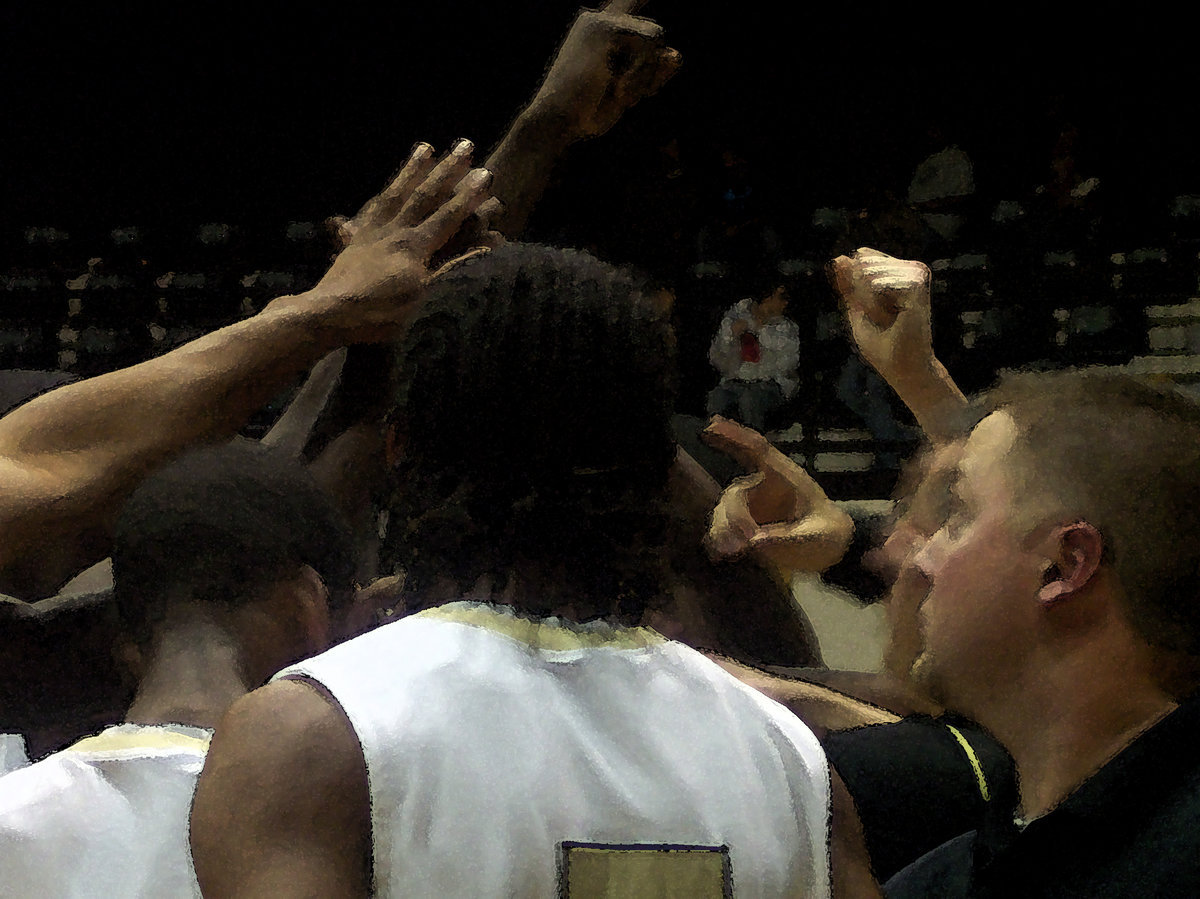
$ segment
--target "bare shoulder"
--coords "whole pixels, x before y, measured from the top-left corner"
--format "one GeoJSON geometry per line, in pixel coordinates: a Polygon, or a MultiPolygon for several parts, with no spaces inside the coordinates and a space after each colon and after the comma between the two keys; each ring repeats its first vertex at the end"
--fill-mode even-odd
{"type": "Polygon", "coordinates": [[[197,874],[207,895],[271,895],[278,883],[303,881],[314,895],[358,895],[370,879],[370,803],[366,767],[356,735],[341,709],[315,685],[305,681],[283,679],[261,688],[236,701],[218,727],[195,794],[191,825],[191,839],[197,874]]]}
{"type": "MultiPolygon", "coordinates": [[[[270,744],[284,736],[290,737],[289,744],[297,749],[311,742],[317,749],[320,742],[311,732],[314,728],[318,730],[323,741],[334,735],[330,732],[346,729],[352,735],[353,731],[342,710],[317,683],[301,678],[289,679],[272,682],[249,693],[233,704],[222,723],[222,730],[227,732],[237,729],[245,739],[256,737],[270,744]]],[[[286,752],[288,746],[277,746],[278,750],[286,752]]],[[[358,749],[356,740],[352,748],[358,749]]]]}
{"type": "Polygon", "coordinates": [[[299,782],[305,784],[305,793],[318,784],[353,779],[364,766],[360,746],[352,727],[339,706],[315,684],[309,681],[288,679],[273,682],[250,693],[234,703],[216,731],[205,767],[201,783],[216,778],[238,782],[251,781],[256,791],[290,790],[299,782]]]}

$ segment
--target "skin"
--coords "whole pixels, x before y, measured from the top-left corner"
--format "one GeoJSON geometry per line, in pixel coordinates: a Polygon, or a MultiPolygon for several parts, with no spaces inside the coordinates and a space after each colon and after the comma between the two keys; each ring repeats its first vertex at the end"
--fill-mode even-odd
{"type": "Polygon", "coordinates": [[[949,518],[914,558],[931,587],[919,610],[923,647],[913,667],[913,676],[948,706],[971,716],[991,731],[1013,755],[1019,776],[1020,814],[1028,818],[1044,815],[1141,733],[1177,706],[1156,677],[1160,659],[1129,622],[1120,583],[1103,561],[1103,541],[1097,529],[1035,499],[1021,503],[1019,470],[1010,460],[1018,435],[1016,423],[1004,412],[986,417],[967,438],[953,488],[954,501],[949,518]]]}
{"type": "Polygon", "coordinates": [[[932,349],[931,280],[929,269],[919,261],[898,259],[865,246],[850,256],[838,256],[831,264],[831,275],[841,299],[857,352],[889,383],[913,414],[925,435],[936,444],[952,441],[958,436],[958,421],[968,402],[932,349]]]}
{"type": "Polygon", "coordinates": [[[0,419],[0,532],[0,590],[30,602],[53,593],[72,576],[110,553],[112,525],[122,502],[147,472],[190,446],[230,439],[255,411],[334,348],[351,343],[390,341],[407,324],[428,278],[430,259],[456,235],[466,220],[488,199],[490,176],[485,170],[470,171],[470,143],[438,162],[428,145],[419,145],[394,181],[364,209],[359,230],[316,287],[304,294],[276,299],[256,316],[209,334],[148,362],[61,387],[41,396],[0,419]]]}

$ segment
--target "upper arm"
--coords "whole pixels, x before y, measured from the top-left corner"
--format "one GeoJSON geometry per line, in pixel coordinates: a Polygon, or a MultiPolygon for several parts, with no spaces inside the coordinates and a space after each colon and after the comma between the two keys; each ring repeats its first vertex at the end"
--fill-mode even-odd
{"type": "Polygon", "coordinates": [[[861,825],[853,800],[837,772],[830,767],[831,785],[830,853],[832,892],[833,899],[866,899],[883,895],[874,876],[861,825]]]}
{"type": "Polygon", "coordinates": [[[94,520],[81,523],[74,529],[64,526],[78,500],[72,493],[70,479],[59,472],[23,462],[16,458],[0,455],[0,588],[28,600],[36,600],[52,593],[84,564],[82,550],[76,551],[81,532],[94,530],[94,520]]]}
{"type": "Polygon", "coordinates": [[[366,896],[370,893],[371,838],[370,803],[365,764],[357,738],[340,708],[304,682],[284,680],[267,685],[236,702],[216,731],[196,792],[191,816],[191,842],[196,872],[205,896],[287,896],[344,897],[366,896]]]}

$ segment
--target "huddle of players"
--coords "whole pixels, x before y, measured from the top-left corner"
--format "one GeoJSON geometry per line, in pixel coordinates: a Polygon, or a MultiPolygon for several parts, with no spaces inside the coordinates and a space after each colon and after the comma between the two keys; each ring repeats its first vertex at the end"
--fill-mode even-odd
{"type": "MultiPolygon", "coordinates": [[[[672,526],[667,487],[681,460],[672,435],[672,338],[664,311],[638,277],[579,252],[513,244],[476,252],[505,167],[522,154],[501,145],[495,181],[461,150],[439,160],[419,146],[394,182],[345,226],[347,247],[315,290],[150,363],[47,393],[1,421],[5,587],[33,594],[109,551],[138,692],[124,722],[0,780],[0,895],[495,895],[870,895],[877,891],[854,807],[810,727],[764,694],[785,697],[799,685],[751,672],[752,689],[709,658],[648,628],[673,586],[661,563],[672,526]],[[294,452],[223,440],[286,379],[339,345],[395,343],[378,390],[388,401],[358,427],[373,431],[389,528],[379,556],[404,572],[412,615],[366,632],[379,596],[355,587],[362,537],[294,452]],[[128,434],[128,402],[156,420],[128,434]],[[31,533],[52,539],[50,550],[30,553],[31,533]]],[[[1200,412],[1178,394],[1119,375],[1079,372],[1016,377],[970,404],[932,354],[927,269],[865,249],[832,265],[858,348],[911,407],[935,448],[885,548],[894,562],[892,671],[939,706],[986,727],[1013,756],[1015,796],[987,780],[969,741],[952,725],[980,779],[986,814],[977,827],[909,864],[888,882],[888,895],[1194,895],[1196,888],[1196,687],[1200,412]]],[[[714,513],[709,545],[789,567],[821,566],[848,534],[796,469],[752,434],[720,421],[711,430],[759,469],[724,493],[714,513]]],[[[563,51],[615,39],[637,47],[617,106],[605,90],[584,103],[577,136],[602,134],[624,107],[657,88],[678,63],[656,28],[624,5],[581,15],[563,51]]]]}

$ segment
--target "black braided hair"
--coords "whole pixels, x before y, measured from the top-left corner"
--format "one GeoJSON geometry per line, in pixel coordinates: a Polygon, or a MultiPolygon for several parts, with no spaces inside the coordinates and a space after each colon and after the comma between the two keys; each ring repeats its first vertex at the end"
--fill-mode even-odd
{"type": "Polygon", "coordinates": [[[662,497],[675,449],[669,426],[675,387],[674,340],[661,307],[656,307],[639,277],[580,251],[511,243],[455,268],[432,287],[422,312],[398,349],[393,420],[403,439],[383,561],[403,567],[418,587],[446,577],[465,590],[486,574],[503,584],[516,573],[524,583],[549,581],[570,589],[571,596],[522,597],[517,604],[539,615],[568,603],[580,611],[577,617],[635,618],[658,591],[658,557],[665,536],[662,497]]]}

